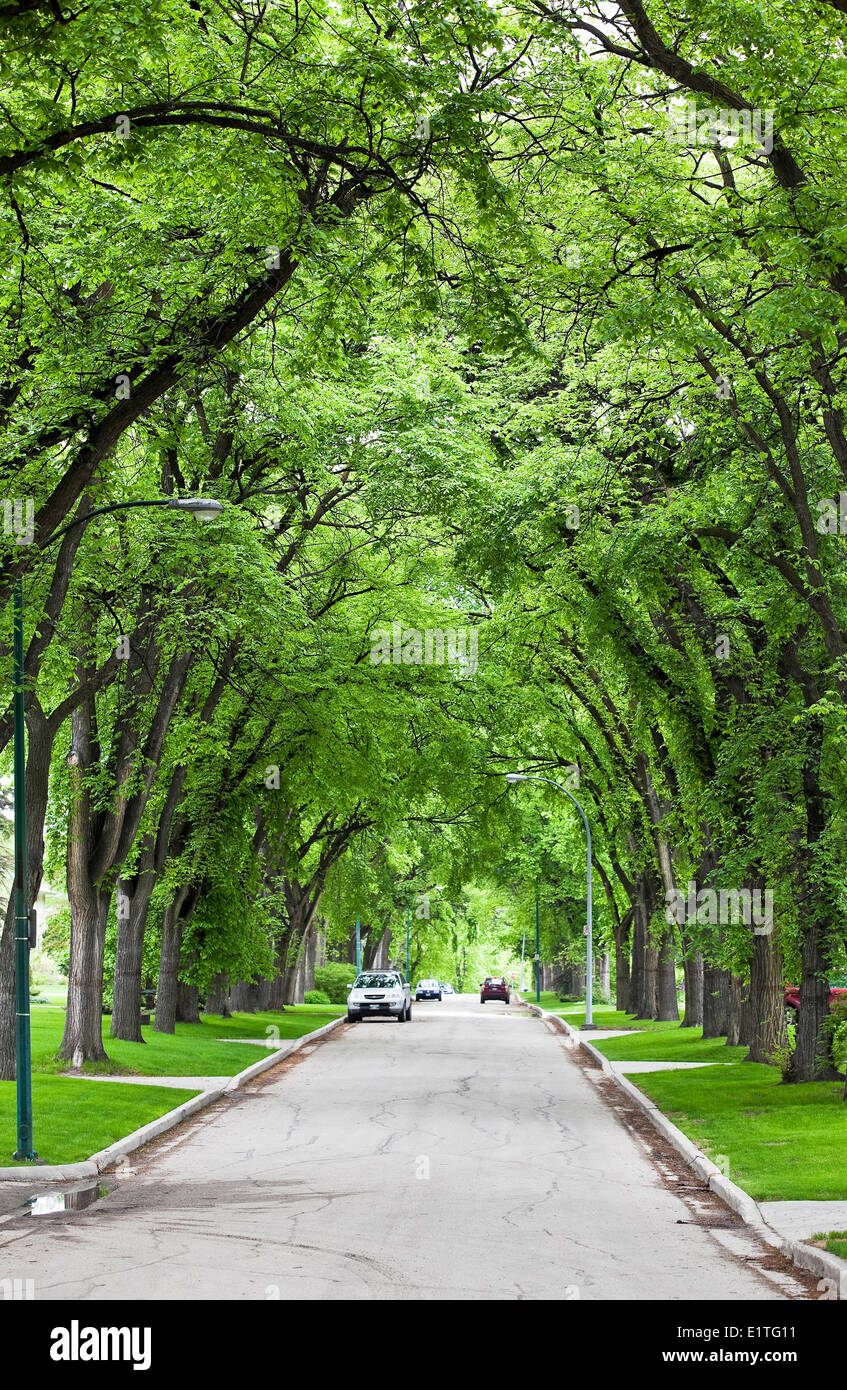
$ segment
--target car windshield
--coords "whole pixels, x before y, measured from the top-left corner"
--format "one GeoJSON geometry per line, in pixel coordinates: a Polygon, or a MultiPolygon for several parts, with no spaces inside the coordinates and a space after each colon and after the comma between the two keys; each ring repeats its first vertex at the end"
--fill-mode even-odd
{"type": "Polygon", "coordinates": [[[383,973],[369,973],[360,975],[357,979],[354,987],[358,989],[381,988],[390,988],[399,984],[399,980],[397,976],[393,974],[383,973]]]}

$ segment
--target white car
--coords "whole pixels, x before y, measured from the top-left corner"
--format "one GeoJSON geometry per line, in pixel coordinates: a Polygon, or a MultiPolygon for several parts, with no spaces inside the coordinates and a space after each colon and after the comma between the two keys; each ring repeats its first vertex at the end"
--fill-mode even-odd
{"type": "Polygon", "coordinates": [[[411,1020],[412,1010],[410,986],[399,971],[362,971],[349,991],[347,1005],[347,1022],[359,1022],[368,1017],[391,1016],[402,1022],[411,1020]]]}

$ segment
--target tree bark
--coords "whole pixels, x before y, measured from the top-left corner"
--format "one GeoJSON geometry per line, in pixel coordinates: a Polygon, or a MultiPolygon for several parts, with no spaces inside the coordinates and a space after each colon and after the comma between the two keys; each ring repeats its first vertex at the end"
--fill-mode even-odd
{"type": "Polygon", "coordinates": [[[626,1013],[630,1011],[631,984],[630,977],[630,963],[623,945],[616,941],[615,946],[616,974],[616,985],[615,1006],[617,1010],[626,1013]]]}
{"type": "Polygon", "coordinates": [[[218,1015],[225,1019],[231,1017],[230,998],[230,991],[228,983],[228,978],[225,972],[220,972],[213,977],[207,993],[203,1013],[210,1015],[218,1015]]]}
{"type": "MultiPolygon", "coordinates": [[[[131,881],[119,880],[116,893],[117,902],[125,901],[128,915],[122,919],[120,912],[118,918],[113,994],[113,1008],[110,1032],[112,1037],[135,1042],[144,1042],[140,1021],[144,938],[150,901],[155,883],[155,875],[150,867],[136,877],[134,891],[131,881]]],[[[152,857],[152,845],[147,850],[152,857]]]]}
{"type": "Polygon", "coordinates": [[[675,955],[675,932],[673,926],[667,925],[658,951],[657,974],[657,1018],[663,1021],[679,1021],[678,998],[676,984],[675,955]]]}
{"type": "Polygon", "coordinates": [[[73,712],[71,746],[68,756],[70,795],[67,843],[67,887],[71,911],[70,961],[66,1018],[60,1053],[77,1067],[87,1060],[102,1060],[108,1058],[102,1040],[103,966],[107,912],[111,894],[100,889],[90,873],[91,835],[90,792],[85,775],[96,758],[92,738],[93,694],[73,712]]]}
{"type": "Polygon", "coordinates": [[[800,1005],[795,1032],[795,1049],[784,1079],[787,1083],[817,1080],[841,1080],[840,1074],[833,1065],[831,1036],[821,1030],[829,1015],[828,958],[821,949],[819,929],[813,924],[805,930],[802,948],[802,968],[800,992],[800,1005]]]}
{"type": "Polygon", "coordinates": [[[193,1024],[200,1023],[199,1004],[199,990],[197,986],[188,984],[178,981],[177,988],[176,1021],[193,1024]]]}
{"type": "Polygon", "coordinates": [[[633,916],[629,1006],[629,1012],[638,1017],[645,994],[646,954],[644,912],[641,876],[639,873],[635,887],[636,893],[633,916]]]}
{"type": "Polygon", "coordinates": [[[738,1046],[741,1042],[742,1006],[743,977],[730,973],[728,984],[728,1004],[726,1030],[726,1046],[738,1046]]]}
{"type": "Polygon", "coordinates": [[[750,1004],[752,1035],[749,1040],[750,1049],[744,1060],[774,1065],[774,1053],[787,1045],[787,1030],[785,1014],[782,952],[773,932],[754,936],[751,965],[750,1004]]]}
{"type": "MultiPolygon", "coordinates": [[[[820,780],[820,770],[824,733],[823,719],[816,715],[807,720],[803,772],[803,787],[806,812],[806,835],[797,855],[797,869],[799,881],[798,906],[804,929],[801,957],[800,1005],[795,1034],[795,1049],[783,1081],[841,1080],[833,1064],[832,1036],[823,1029],[829,1015],[829,973],[832,965],[830,944],[838,916],[838,905],[821,863],[821,842],[827,827],[828,805],[820,780]]],[[[811,681],[805,695],[808,706],[819,693],[811,681]]]]}
{"type": "Polygon", "coordinates": [[[730,973],[722,968],[704,962],[703,977],[703,1038],[725,1037],[728,1030],[730,999],[730,973]]]}
{"type": "Polygon", "coordinates": [[[681,1027],[702,1027],[703,1021],[703,956],[698,950],[689,956],[687,952],[683,959],[685,1009],[681,1027]]]}
{"type": "Polygon", "coordinates": [[[87,883],[87,877],[69,873],[68,890],[72,908],[72,921],[66,1021],[59,1055],[72,1061],[73,1067],[80,1067],[84,1061],[106,1060],[107,1055],[102,1039],[103,968],[106,924],[111,895],[87,883]]]}
{"type": "MultiPolygon", "coordinates": [[[[48,797],[50,762],[56,733],[35,697],[26,695],[28,735],[26,774],[27,852],[28,902],[34,904],[41,886],[44,856],[44,826],[48,797]]],[[[14,1080],[16,1075],[16,1037],[14,888],[9,897],[0,940],[0,1080],[14,1080]]]]}
{"type": "Polygon", "coordinates": [[[178,990],[178,976],[183,923],[175,914],[174,906],[170,905],[165,912],[162,925],[162,935],[154,1028],[158,1032],[173,1035],[175,1030],[178,990]]]}

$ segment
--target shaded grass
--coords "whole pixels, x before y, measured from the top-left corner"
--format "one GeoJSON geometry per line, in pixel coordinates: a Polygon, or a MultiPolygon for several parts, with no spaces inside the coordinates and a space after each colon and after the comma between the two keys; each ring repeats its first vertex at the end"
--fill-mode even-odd
{"type": "Polygon", "coordinates": [[[757,1200],[847,1200],[847,1165],[843,1162],[847,1140],[847,1106],[842,1099],[843,1082],[822,1082],[783,1086],[777,1069],[754,1063],[685,1071],[639,1074],[629,1078],[662,1109],[667,1116],[713,1160],[724,1154],[729,1164],[729,1177],[757,1200]]]}
{"type": "Polygon", "coordinates": [[[593,1044],[597,1050],[611,1060],[656,1061],[741,1062],[748,1052],[747,1046],[727,1046],[724,1038],[702,1039],[702,1028],[688,1028],[681,1030],[677,1024],[671,1029],[647,1031],[625,1037],[602,1039],[593,1044]]]}
{"type": "MultiPolygon", "coordinates": [[[[103,1041],[109,1060],[105,1063],[87,1063],[83,1070],[90,1074],[116,1074],[194,1076],[232,1076],[261,1058],[266,1051],[250,1044],[237,1043],[236,1038],[278,1038],[280,1044],[313,1031],[344,1011],[343,1006],[299,1006],[284,1013],[238,1014],[229,1019],[204,1015],[198,1024],[177,1023],[175,1035],[157,1034],[151,1026],[142,1028],[143,1044],[109,1038],[110,1017],[103,1016],[103,1041]]],[[[56,1058],[64,1026],[65,1011],[61,1008],[46,1006],[32,1013],[32,1054],[34,1071],[43,1073],[68,1071],[69,1062],[56,1058]]]]}
{"type": "MultiPolygon", "coordinates": [[[[679,1021],[635,1020],[632,1015],[600,1005],[593,1008],[593,1022],[600,1029],[636,1029],[649,1032],[679,1029],[679,1021]]],[[[585,1021],[585,1002],[563,1003],[554,991],[542,991],[540,1006],[544,1011],[558,1014],[575,1026],[581,1026],[585,1021]]],[[[536,1000],[534,991],[524,991],[522,997],[525,1002],[535,1004],[536,1000]]],[[[685,1029],[685,1033],[697,1031],[685,1029]]]]}
{"type": "MultiPolygon", "coordinates": [[[[178,1088],[86,1081],[47,1075],[34,1075],[33,1083],[34,1142],[39,1157],[53,1164],[81,1161],[195,1096],[198,1091],[178,1088]]],[[[0,1080],[0,1167],[13,1166],[11,1157],[16,1147],[15,1082],[0,1080]]]]}

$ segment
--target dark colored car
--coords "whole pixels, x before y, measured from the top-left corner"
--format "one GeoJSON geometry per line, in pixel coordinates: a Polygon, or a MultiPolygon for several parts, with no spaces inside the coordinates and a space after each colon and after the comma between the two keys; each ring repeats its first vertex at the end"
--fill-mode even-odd
{"type": "Polygon", "coordinates": [[[442,997],[441,984],[435,979],[424,979],[419,981],[416,988],[415,997],[416,1001],[423,999],[436,999],[440,1001],[442,997]]]}
{"type": "Polygon", "coordinates": [[[487,1000],[498,999],[508,1004],[510,1003],[510,994],[509,985],[504,977],[486,977],[481,987],[480,1002],[484,1004],[487,1000]]]}

